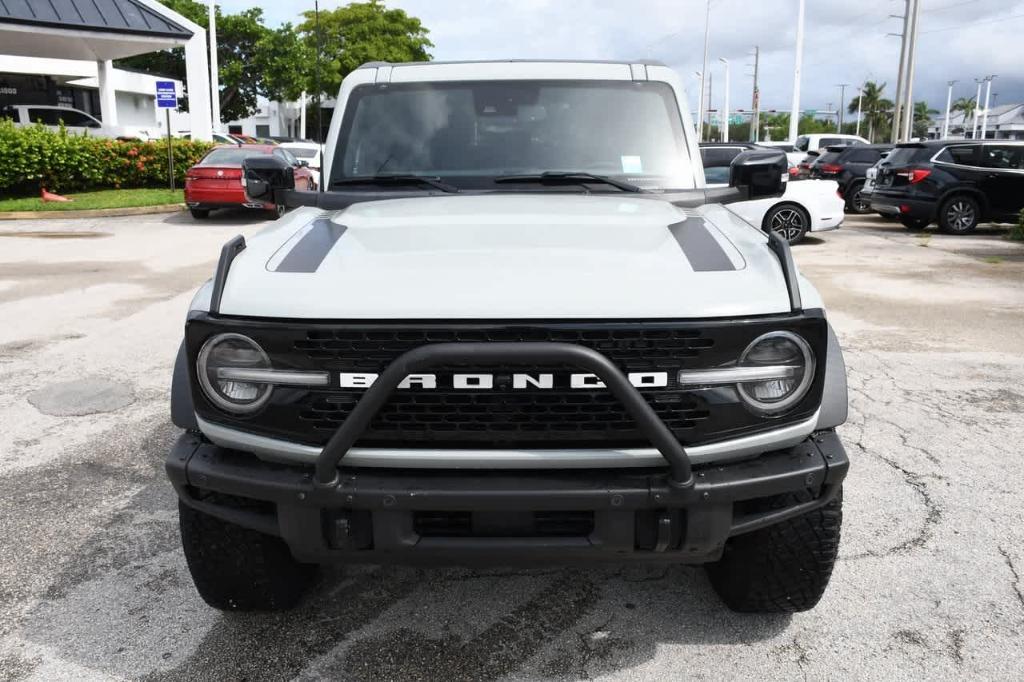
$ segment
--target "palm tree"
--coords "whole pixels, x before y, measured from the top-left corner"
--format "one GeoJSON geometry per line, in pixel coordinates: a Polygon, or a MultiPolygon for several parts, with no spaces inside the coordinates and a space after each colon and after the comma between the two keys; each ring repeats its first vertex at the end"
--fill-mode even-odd
{"type": "Polygon", "coordinates": [[[977,108],[977,100],[973,97],[960,97],[951,105],[951,110],[963,112],[963,129],[966,130],[968,120],[973,116],[977,108]]]}
{"type": "Polygon", "coordinates": [[[931,109],[925,101],[919,101],[914,103],[913,114],[913,133],[915,137],[924,138],[927,136],[927,128],[932,116],[939,113],[937,110],[931,109]]]}
{"type": "MultiPolygon", "coordinates": [[[[868,124],[868,139],[873,143],[875,131],[883,132],[884,126],[888,123],[893,105],[891,101],[882,97],[886,83],[878,84],[872,81],[866,81],[859,96],[861,113],[868,124]]],[[[850,103],[848,109],[849,113],[856,113],[858,109],[858,98],[853,98],[850,103]]]]}

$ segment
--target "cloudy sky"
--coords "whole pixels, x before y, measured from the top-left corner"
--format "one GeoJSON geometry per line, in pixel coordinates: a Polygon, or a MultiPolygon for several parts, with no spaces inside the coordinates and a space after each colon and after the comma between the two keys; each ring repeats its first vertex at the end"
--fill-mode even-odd
{"type": "MultiPolygon", "coordinates": [[[[705,0],[450,0],[385,0],[389,6],[399,7],[420,18],[430,30],[435,60],[506,58],[658,59],[684,73],[694,104],[698,87],[694,72],[701,69],[705,0]]],[[[923,0],[914,88],[914,100],[926,99],[934,109],[944,110],[947,80],[955,80],[954,97],[975,95],[975,78],[997,73],[992,91],[999,94],[996,103],[1024,102],[1024,0],[923,0]]],[[[904,0],[807,0],[801,106],[821,110],[839,104],[839,83],[849,83],[847,101],[855,95],[857,84],[869,79],[888,83],[885,92],[891,98],[895,92],[900,40],[887,34],[901,31],[901,21],[888,15],[903,13],[904,0]]],[[[753,45],[760,46],[762,108],[789,109],[791,99],[797,0],[712,0],[710,57],[714,82],[714,108],[721,107],[724,77],[720,56],[731,61],[731,108],[750,108],[753,45]]],[[[222,9],[230,12],[256,5],[263,7],[269,25],[296,20],[298,12],[313,5],[312,0],[219,0],[222,9]]],[[[321,8],[345,4],[336,0],[322,0],[321,8]]]]}

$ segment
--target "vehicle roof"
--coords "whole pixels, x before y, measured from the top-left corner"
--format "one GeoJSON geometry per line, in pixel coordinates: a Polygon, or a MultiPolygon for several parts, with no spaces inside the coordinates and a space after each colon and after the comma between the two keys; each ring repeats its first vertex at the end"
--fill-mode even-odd
{"type": "Polygon", "coordinates": [[[651,66],[665,66],[663,61],[647,59],[625,60],[592,60],[570,59],[492,59],[488,60],[461,60],[439,61],[399,62],[378,61],[368,62],[361,65],[356,69],[373,68],[384,66],[398,67],[409,66],[479,64],[518,63],[550,63],[573,64],[617,64],[621,65],[640,64],[651,66]]]}
{"type": "Polygon", "coordinates": [[[263,151],[269,153],[271,153],[279,147],[275,145],[257,144],[217,144],[209,151],[213,151],[219,149],[236,149],[240,148],[245,149],[263,151]]]}
{"type": "Polygon", "coordinates": [[[311,148],[318,149],[320,148],[320,144],[310,141],[304,141],[293,140],[287,141],[280,142],[278,146],[286,148],[290,147],[311,148]]]}
{"type": "Polygon", "coordinates": [[[874,144],[841,145],[831,145],[826,147],[826,150],[830,152],[844,152],[855,149],[859,150],[864,149],[871,149],[885,151],[892,149],[894,145],[890,144],[883,144],[878,143],[874,144]]]}
{"type": "Polygon", "coordinates": [[[943,139],[941,140],[925,140],[910,142],[900,143],[894,146],[902,148],[936,148],[959,144],[997,144],[1001,145],[1010,144],[1020,145],[1024,144],[1024,140],[996,139],[943,139]]]}
{"type": "Polygon", "coordinates": [[[738,147],[755,148],[760,145],[747,142],[700,142],[699,146],[703,148],[726,147],[738,147]]]}

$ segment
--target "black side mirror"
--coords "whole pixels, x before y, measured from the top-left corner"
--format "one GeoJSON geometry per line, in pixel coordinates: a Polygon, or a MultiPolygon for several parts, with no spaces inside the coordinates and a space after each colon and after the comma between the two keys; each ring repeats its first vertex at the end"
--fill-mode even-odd
{"type": "Polygon", "coordinates": [[[785,190],[788,177],[788,165],[787,158],[783,152],[773,149],[758,149],[741,152],[732,162],[730,169],[730,187],[745,189],[746,200],[751,200],[781,196],[785,190]]]}
{"type": "Polygon", "coordinates": [[[248,200],[255,202],[277,203],[275,193],[279,191],[295,189],[294,168],[283,160],[271,155],[261,155],[247,158],[243,160],[242,165],[243,176],[245,181],[245,193],[248,200]]]}

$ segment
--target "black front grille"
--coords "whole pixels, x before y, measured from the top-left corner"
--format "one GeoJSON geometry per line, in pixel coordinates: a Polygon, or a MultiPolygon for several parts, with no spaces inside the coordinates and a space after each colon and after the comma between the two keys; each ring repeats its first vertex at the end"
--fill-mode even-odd
{"type": "Polygon", "coordinates": [[[366,329],[324,329],[310,330],[294,342],[294,350],[319,364],[343,366],[353,371],[381,372],[398,354],[429,343],[458,342],[562,342],[583,345],[600,351],[616,364],[628,371],[667,369],[678,369],[681,360],[695,358],[715,345],[714,339],[704,336],[699,329],[578,329],[525,327],[517,328],[499,328],[370,330],[366,329]]]}
{"type": "MultiPolygon", "coordinates": [[[[808,396],[784,418],[767,420],[745,408],[732,386],[696,391],[677,385],[676,370],[730,366],[756,337],[770,330],[789,329],[807,338],[823,368],[826,326],[822,317],[810,314],[728,321],[524,323],[327,323],[250,321],[195,317],[188,326],[188,349],[193,362],[203,342],[212,334],[231,330],[252,336],[267,352],[276,368],[330,370],[332,386],[322,389],[276,388],[268,405],[256,415],[237,417],[216,410],[193,385],[198,413],[207,419],[264,435],[317,445],[325,444],[363,394],[363,389],[341,389],[339,373],[380,373],[400,354],[429,343],[553,341],[578,344],[601,352],[624,372],[666,372],[668,385],[640,390],[658,415],[684,445],[722,440],[809,417],[821,401],[821,372],[808,396]]],[[[467,364],[429,369],[437,378],[437,389],[417,387],[396,390],[356,445],[360,447],[540,448],[549,447],[651,447],[621,405],[605,388],[570,388],[569,375],[583,370],[569,366],[520,366],[484,367],[467,364]],[[493,389],[452,389],[452,372],[493,374],[493,389]],[[556,381],[551,389],[516,389],[511,386],[512,373],[553,374],[556,381]]]]}

